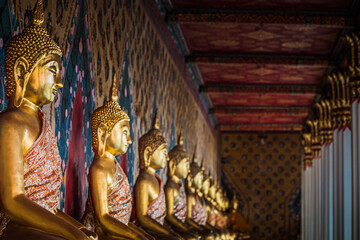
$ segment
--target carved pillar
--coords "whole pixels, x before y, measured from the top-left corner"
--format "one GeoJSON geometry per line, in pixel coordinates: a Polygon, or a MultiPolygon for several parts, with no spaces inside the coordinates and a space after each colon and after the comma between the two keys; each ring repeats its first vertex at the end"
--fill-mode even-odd
{"type": "Polygon", "coordinates": [[[352,210],[351,208],[352,216],[352,239],[360,239],[360,229],[357,227],[360,223],[360,208],[359,204],[360,198],[360,193],[359,189],[360,185],[360,165],[359,160],[360,154],[359,150],[360,146],[359,135],[360,137],[360,120],[359,116],[360,110],[360,106],[359,102],[360,96],[360,63],[359,59],[360,47],[360,41],[359,34],[352,33],[345,36],[344,41],[345,45],[348,49],[348,60],[349,58],[347,69],[350,80],[351,105],[352,121],[351,125],[352,133],[352,144],[351,142],[352,150],[351,170],[352,176],[352,210]]]}

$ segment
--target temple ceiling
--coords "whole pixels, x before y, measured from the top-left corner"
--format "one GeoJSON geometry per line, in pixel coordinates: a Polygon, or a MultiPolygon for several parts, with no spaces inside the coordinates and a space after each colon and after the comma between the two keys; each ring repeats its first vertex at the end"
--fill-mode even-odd
{"type": "Polygon", "coordinates": [[[346,61],[342,40],[344,35],[354,30],[359,1],[351,0],[274,0],[256,0],[252,1],[238,0],[163,0],[166,21],[180,53],[181,53],[215,126],[223,132],[261,132],[266,131],[285,132],[300,132],[303,124],[311,113],[311,105],[326,91],[323,87],[326,75],[346,61]]]}

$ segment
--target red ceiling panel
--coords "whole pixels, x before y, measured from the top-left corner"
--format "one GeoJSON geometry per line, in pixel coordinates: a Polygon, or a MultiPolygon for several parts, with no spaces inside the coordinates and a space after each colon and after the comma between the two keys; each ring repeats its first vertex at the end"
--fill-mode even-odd
{"type": "Polygon", "coordinates": [[[246,0],[195,0],[172,0],[174,8],[195,9],[210,9],[251,10],[285,10],[292,11],[290,10],[299,11],[329,11],[344,12],[350,9],[351,0],[345,0],[341,1],[337,0],[250,0],[252,1],[246,0]]]}
{"type": "Polygon", "coordinates": [[[239,64],[199,63],[198,66],[205,84],[206,83],[252,84],[285,84],[290,85],[294,84],[319,85],[321,82],[326,72],[327,66],[303,66],[289,65],[267,64],[239,64]]]}
{"type": "Polygon", "coordinates": [[[318,56],[329,56],[341,29],[318,26],[292,25],[270,24],[265,24],[261,26],[257,24],[235,23],[217,24],[195,24],[182,24],[180,25],[191,53],[233,54],[260,54],[293,55],[318,56]]]}
{"type": "Polygon", "coordinates": [[[213,92],[209,94],[211,99],[214,106],[311,106],[316,95],[316,93],[306,93],[302,94],[286,93],[256,93],[252,92],[248,93],[227,93],[213,92]]]}

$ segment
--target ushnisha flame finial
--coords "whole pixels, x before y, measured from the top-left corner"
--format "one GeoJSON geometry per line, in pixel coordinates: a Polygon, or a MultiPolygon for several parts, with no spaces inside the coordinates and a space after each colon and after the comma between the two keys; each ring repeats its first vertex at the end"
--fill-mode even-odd
{"type": "Polygon", "coordinates": [[[183,146],[184,144],[184,135],[183,137],[184,133],[183,135],[183,130],[181,130],[178,138],[178,145],[183,146]]]}
{"type": "Polygon", "coordinates": [[[116,102],[118,101],[117,86],[117,75],[118,74],[114,73],[113,81],[111,90],[110,92],[111,100],[116,102]]]}
{"type": "Polygon", "coordinates": [[[42,25],[44,21],[44,17],[43,4],[43,0],[38,0],[35,6],[35,8],[33,14],[33,24],[35,25],[42,26],[42,25]]]}
{"type": "Polygon", "coordinates": [[[158,115],[158,111],[156,108],[155,115],[153,121],[152,129],[158,129],[158,130],[160,129],[160,125],[158,115]]]}
{"type": "MultiPolygon", "coordinates": [[[[197,164],[197,160],[196,151],[195,149],[192,160],[192,164],[193,163],[197,164]]],[[[194,148],[196,149],[196,147],[194,148]]]]}
{"type": "Polygon", "coordinates": [[[202,161],[200,167],[203,172],[205,171],[205,166],[204,165],[205,159],[203,156],[202,161]]]}

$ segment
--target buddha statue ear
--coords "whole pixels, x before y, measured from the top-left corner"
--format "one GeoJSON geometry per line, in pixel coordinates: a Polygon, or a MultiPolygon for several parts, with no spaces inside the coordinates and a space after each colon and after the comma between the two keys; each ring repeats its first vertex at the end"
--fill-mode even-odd
{"type": "Polygon", "coordinates": [[[108,130],[107,126],[103,123],[100,123],[97,133],[98,133],[98,154],[100,157],[104,156],[105,152],[106,143],[108,136],[108,130]]]}
{"type": "Polygon", "coordinates": [[[14,99],[14,106],[18,108],[21,104],[23,100],[26,89],[26,86],[29,78],[28,73],[29,64],[27,60],[23,57],[21,57],[16,60],[14,67],[14,75],[16,86],[15,94],[14,99]]]}
{"type": "Polygon", "coordinates": [[[149,146],[145,148],[144,153],[143,160],[144,158],[144,166],[146,170],[150,165],[151,159],[152,150],[150,146],[149,146]]]}

